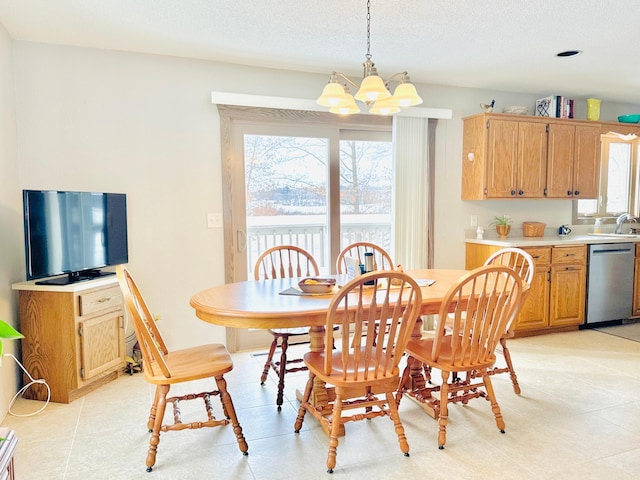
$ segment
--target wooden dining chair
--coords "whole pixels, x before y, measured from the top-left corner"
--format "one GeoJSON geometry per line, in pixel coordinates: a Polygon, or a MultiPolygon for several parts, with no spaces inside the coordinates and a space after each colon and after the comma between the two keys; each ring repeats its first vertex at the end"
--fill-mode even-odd
{"type": "Polygon", "coordinates": [[[364,253],[374,253],[374,270],[393,270],[394,268],[393,262],[389,253],[381,247],[373,243],[367,242],[355,242],[345,247],[339,254],[336,261],[336,270],[339,275],[347,272],[347,264],[344,257],[350,257],[358,259],[358,264],[364,264],[364,253]]]}
{"type": "Polygon", "coordinates": [[[399,403],[410,382],[413,359],[442,372],[442,385],[426,387],[412,394],[421,399],[431,408],[439,422],[438,445],[442,450],[446,442],[446,428],[448,420],[448,402],[453,401],[465,401],[469,398],[477,398],[476,389],[483,388],[490,403],[498,429],[504,434],[505,425],[487,369],[493,366],[496,360],[495,350],[505,332],[509,329],[520,307],[523,293],[523,282],[517,273],[509,267],[498,265],[481,266],[464,275],[447,293],[441,306],[434,338],[414,339],[407,343],[406,352],[409,356],[395,399],[399,403]],[[468,382],[459,382],[452,376],[452,372],[465,372],[476,371],[482,379],[471,386],[468,382]],[[453,321],[447,326],[447,315],[453,315],[453,321]],[[440,399],[431,395],[440,390],[440,399]]]}
{"type": "MultiPolygon", "coordinates": [[[[485,261],[484,265],[502,265],[513,269],[520,277],[523,282],[523,294],[521,300],[521,305],[517,313],[521,311],[527,300],[533,278],[535,271],[535,267],[533,259],[530,254],[519,248],[510,247],[501,249],[493,254],[485,261]]],[[[509,373],[512,383],[514,392],[519,395],[521,391],[511,357],[510,352],[507,346],[507,339],[513,338],[514,334],[513,330],[511,327],[500,339],[500,344],[506,367],[494,367],[487,370],[488,375],[492,375],[504,373],[509,373]]],[[[475,371],[469,372],[470,378],[477,378],[479,373],[475,371]]]]}
{"type": "Polygon", "coordinates": [[[174,351],[169,351],[151,313],[140,292],[136,283],[126,268],[121,265],[116,268],[117,276],[127,310],[132,321],[143,359],[144,377],[148,383],[156,385],[155,394],[147,426],[150,433],[149,448],[146,460],[147,471],[151,472],[156,462],[156,455],[161,432],[222,426],[231,423],[241,452],[247,456],[248,447],[243,434],[223,375],[233,369],[232,359],[223,344],[211,344],[174,351]],[[172,385],[208,378],[214,378],[217,388],[208,391],[166,398],[172,385]],[[202,399],[208,420],[183,423],[181,416],[179,401],[202,399]],[[215,419],[211,399],[215,396],[219,396],[225,418],[215,419]],[[173,423],[164,423],[165,410],[167,402],[173,405],[173,423]]]}
{"type": "MultiPolygon", "coordinates": [[[[519,248],[511,247],[501,249],[489,256],[483,265],[503,265],[513,269],[520,277],[523,282],[523,294],[521,300],[521,305],[518,310],[518,314],[526,302],[535,270],[534,262],[531,256],[525,251],[519,248]]],[[[513,365],[510,352],[507,346],[507,339],[513,338],[514,333],[511,327],[500,339],[500,345],[501,349],[497,349],[496,352],[501,352],[505,360],[506,366],[502,367],[495,366],[487,370],[488,375],[492,375],[504,373],[509,373],[512,383],[514,392],[519,395],[521,391],[513,365]]],[[[479,373],[475,371],[468,371],[468,380],[479,377],[479,373]]],[[[431,372],[428,366],[425,366],[425,375],[430,380],[431,372]]],[[[450,315],[447,319],[447,328],[452,320],[450,315]]],[[[453,377],[457,377],[457,372],[455,372],[453,377]]],[[[479,396],[484,396],[482,391],[479,396]]]]}
{"type": "Polygon", "coordinates": [[[421,291],[414,279],[402,272],[390,270],[369,273],[357,277],[346,284],[332,299],[326,316],[325,335],[325,351],[305,353],[304,360],[309,370],[309,376],[294,427],[296,433],[300,432],[306,412],[311,413],[330,434],[328,455],[326,465],[329,473],[333,472],[336,462],[339,432],[347,422],[373,418],[388,415],[393,422],[401,451],[408,457],[409,447],[393,395],[399,380],[399,363],[418,317],[422,299],[421,291]],[[310,401],[316,379],[335,387],[335,398],[329,405],[315,406],[310,401]],[[355,326],[353,338],[344,335],[334,341],[334,325],[340,325],[343,331],[349,331],[350,322],[355,326]],[[375,332],[372,328],[365,332],[364,322],[378,321],[382,327],[375,332]],[[343,414],[354,409],[359,411],[349,415],[343,414]],[[364,284],[371,281],[375,282],[373,287],[364,284]]]}
{"type": "MultiPolygon", "coordinates": [[[[365,253],[373,253],[373,270],[394,270],[394,265],[391,256],[385,249],[373,243],[367,242],[355,242],[345,247],[339,254],[336,261],[336,270],[338,274],[347,273],[347,263],[345,259],[349,257],[357,259],[359,264],[365,265],[365,253]]],[[[377,328],[377,324],[373,326],[377,328]]]]}
{"type": "MultiPolygon", "coordinates": [[[[309,252],[299,247],[291,245],[274,246],[263,252],[257,260],[254,269],[254,280],[313,276],[319,275],[319,269],[316,261],[309,252]]],[[[261,385],[265,384],[270,368],[278,375],[278,389],[276,402],[278,411],[281,411],[284,397],[285,374],[306,370],[302,358],[287,359],[287,354],[289,338],[295,336],[300,336],[308,334],[309,328],[281,328],[268,330],[273,338],[261,377],[261,385]],[[278,347],[280,348],[280,361],[274,361],[275,352],[278,347]],[[287,367],[294,364],[300,365],[296,367],[287,367]]]]}

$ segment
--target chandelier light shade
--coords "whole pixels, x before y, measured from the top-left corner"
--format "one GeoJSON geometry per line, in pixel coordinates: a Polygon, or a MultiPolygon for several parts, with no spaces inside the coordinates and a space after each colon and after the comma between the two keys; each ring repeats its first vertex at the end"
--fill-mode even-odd
{"type": "Polygon", "coordinates": [[[365,102],[372,102],[390,97],[391,95],[381,77],[376,74],[370,74],[364,78],[359,89],[355,95],[355,99],[365,102]]]}
{"type": "Polygon", "coordinates": [[[325,86],[321,95],[317,100],[317,103],[322,106],[334,107],[345,101],[345,90],[343,86],[336,82],[331,82],[325,86]]]}
{"type": "Polygon", "coordinates": [[[400,106],[397,105],[391,96],[383,99],[376,100],[374,104],[369,108],[369,113],[381,115],[391,115],[400,112],[401,110],[400,106]]]}
{"type": "Polygon", "coordinates": [[[356,100],[362,101],[369,109],[369,113],[381,115],[391,115],[398,112],[404,107],[415,106],[424,102],[418,94],[415,87],[411,82],[407,72],[400,72],[393,75],[386,81],[379,76],[375,64],[371,61],[370,46],[370,0],[367,0],[367,52],[365,56],[363,80],[358,84],[342,73],[334,71],[331,75],[328,83],[317,100],[318,105],[329,107],[329,112],[345,115],[361,112],[355,101],[356,100]],[[397,81],[398,83],[392,96],[388,88],[391,81],[397,81]],[[356,88],[355,100],[350,91],[350,87],[356,88]],[[341,81],[347,82],[341,85],[341,81]]]}
{"type": "Polygon", "coordinates": [[[344,115],[352,114],[356,113],[360,113],[360,109],[357,105],[353,96],[347,92],[345,93],[343,90],[343,97],[342,101],[338,105],[330,107],[329,112],[344,115]]]}

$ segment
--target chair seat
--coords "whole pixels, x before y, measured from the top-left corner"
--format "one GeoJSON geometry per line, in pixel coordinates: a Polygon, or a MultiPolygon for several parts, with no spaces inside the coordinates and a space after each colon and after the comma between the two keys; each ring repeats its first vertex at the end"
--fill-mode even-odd
{"type": "Polygon", "coordinates": [[[449,371],[468,371],[491,367],[497,359],[494,353],[487,362],[481,363],[475,363],[471,361],[469,352],[466,354],[462,362],[457,361],[454,366],[452,362],[452,353],[449,335],[442,337],[440,355],[437,361],[433,360],[432,355],[432,351],[434,339],[410,340],[407,345],[405,352],[412,357],[416,358],[432,367],[442,370],[449,371]]]}
{"type": "Polygon", "coordinates": [[[151,383],[164,385],[212,377],[224,374],[232,370],[233,364],[231,357],[224,345],[220,344],[208,344],[191,348],[170,352],[164,357],[172,376],[168,378],[163,375],[157,363],[153,361],[149,369],[145,364],[144,372],[146,380],[151,383]],[[157,373],[153,375],[152,371],[157,373]]]}
{"type": "Polygon", "coordinates": [[[383,377],[382,371],[387,367],[383,360],[377,367],[379,373],[377,377],[375,375],[375,369],[370,368],[365,379],[363,370],[359,371],[357,380],[354,375],[355,371],[353,366],[353,362],[349,361],[346,366],[347,375],[345,380],[343,375],[345,370],[342,360],[342,353],[338,350],[332,350],[332,371],[330,375],[325,374],[325,352],[309,352],[304,355],[304,361],[308,368],[319,378],[323,381],[338,387],[356,386],[359,384],[366,385],[374,383],[378,384],[383,383],[386,385],[388,381],[394,388],[399,380],[399,368],[395,367],[391,374],[387,373],[386,377],[383,377]]]}

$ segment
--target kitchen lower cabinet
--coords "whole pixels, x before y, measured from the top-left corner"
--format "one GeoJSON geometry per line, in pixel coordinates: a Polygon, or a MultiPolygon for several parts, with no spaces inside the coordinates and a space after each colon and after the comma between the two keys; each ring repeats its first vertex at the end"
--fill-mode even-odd
{"type": "Polygon", "coordinates": [[[586,292],[586,268],[587,246],[568,246],[566,247],[552,247],[552,253],[550,283],[550,306],[549,327],[557,327],[579,325],[584,323],[586,292]]]}
{"type": "MultiPolygon", "coordinates": [[[[586,245],[570,245],[572,246],[523,247],[534,259],[535,271],[528,297],[513,327],[516,336],[536,335],[554,331],[575,330],[584,322],[586,287],[586,267],[587,249],[586,245]]],[[[501,248],[495,246],[466,243],[466,268],[471,269],[482,265],[489,256],[501,248]]]]}
{"type": "MultiPolygon", "coordinates": [[[[25,337],[22,341],[22,363],[33,378],[45,380],[51,389],[51,402],[68,403],[118,376],[123,370],[125,363],[124,317],[123,298],[115,276],[63,286],[51,286],[37,285],[33,282],[24,282],[13,285],[13,289],[19,290],[20,329],[25,337]]],[[[24,396],[29,399],[46,400],[47,396],[46,386],[37,384],[26,390],[24,396]]]]}
{"type": "Polygon", "coordinates": [[[522,330],[543,329],[549,326],[550,276],[550,263],[551,247],[531,247],[523,249],[532,256],[535,266],[534,274],[527,299],[513,328],[515,330],[522,330]]]}

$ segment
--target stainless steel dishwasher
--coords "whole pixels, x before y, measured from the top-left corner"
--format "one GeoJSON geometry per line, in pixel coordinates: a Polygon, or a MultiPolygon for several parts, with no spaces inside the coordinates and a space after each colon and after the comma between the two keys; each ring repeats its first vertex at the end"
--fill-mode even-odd
{"type": "Polygon", "coordinates": [[[614,244],[593,244],[589,246],[586,324],[624,319],[631,316],[632,312],[635,250],[634,243],[618,243],[614,244]]]}

